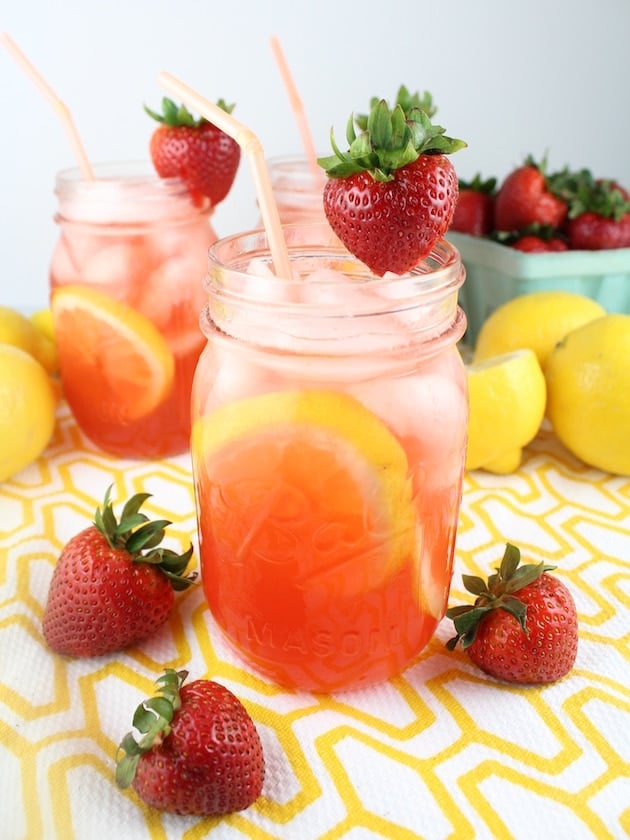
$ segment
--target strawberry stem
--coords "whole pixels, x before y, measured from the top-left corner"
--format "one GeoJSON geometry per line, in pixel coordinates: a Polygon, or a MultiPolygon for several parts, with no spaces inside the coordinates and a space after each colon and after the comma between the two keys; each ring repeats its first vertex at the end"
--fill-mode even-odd
{"type": "Polygon", "coordinates": [[[342,152],[336,143],[332,128],[330,135],[331,144],[334,154],[330,156],[319,158],[318,163],[330,178],[344,178],[362,171],[367,171],[375,180],[384,182],[392,180],[395,171],[414,161],[422,154],[450,154],[467,146],[466,142],[445,135],[445,129],[432,123],[429,114],[420,107],[413,107],[407,112],[399,101],[391,110],[385,99],[374,100],[366,122],[351,115],[346,126],[346,136],[349,146],[348,152],[342,152]]]}
{"type": "MultiPolygon", "coordinates": [[[[208,122],[204,117],[194,118],[184,104],[178,105],[174,101],[167,97],[163,97],[162,102],[162,114],[154,111],[145,105],[143,106],[146,113],[152,118],[161,124],[170,127],[177,127],[186,126],[192,128],[196,128],[201,126],[208,122]]],[[[217,104],[220,108],[228,113],[232,112],[234,104],[229,105],[222,99],[218,99],[217,104]]]]}
{"type": "Polygon", "coordinates": [[[163,519],[151,521],[145,514],[140,512],[140,508],[151,495],[147,493],[137,493],[125,503],[121,514],[120,521],[116,518],[110,498],[112,485],[107,488],[102,506],[97,508],[94,515],[94,524],[107,541],[111,548],[127,550],[134,562],[141,562],[153,564],[168,578],[174,590],[180,591],[189,587],[196,579],[196,573],[184,574],[193,552],[192,544],[183,554],[178,554],[173,550],[160,546],[165,534],[165,529],[173,523],[169,520],[163,519]]]}
{"type": "Polygon", "coordinates": [[[116,760],[116,781],[120,788],[127,788],[134,779],[140,757],[162,741],[170,732],[170,727],[174,714],[181,706],[180,688],[189,674],[184,670],[166,669],[164,674],[155,681],[157,695],[144,701],[136,708],[133,719],[133,727],[143,736],[137,740],[132,731],[124,736],[118,748],[116,760]]]}
{"type": "Polygon", "coordinates": [[[447,649],[453,650],[460,641],[464,650],[474,642],[481,622],[488,613],[496,609],[502,609],[508,612],[517,620],[523,631],[527,634],[526,621],[526,605],[513,594],[539,579],[544,572],[552,570],[556,567],[544,563],[520,565],[521,557],[520,549],[508,542],[498,571],[489,576],[487,582],[478,576],[462,575],[462,580],[467,591],[476,596],[474,604],[462,605],[449,608],[445,615],[454,622],[456,633],[446,644],[447,649]]]}

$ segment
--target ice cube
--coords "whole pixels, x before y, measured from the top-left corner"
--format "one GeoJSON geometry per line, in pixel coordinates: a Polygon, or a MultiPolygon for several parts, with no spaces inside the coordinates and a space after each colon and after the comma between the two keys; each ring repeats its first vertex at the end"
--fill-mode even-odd
{"type": "Polygon", "coordinates": [[[455,379],[450,369],[450,359],[438,357],[411,376],[370,381],[358,383],[351,387],[351,392],[365,405],[385,420],[396,436],[402,441],[412,459],[422,464],[424,470],[434,476],[440,485],[450,485],[459,471],[465,438],[467,407],[467,398],[460,381],[461,373],[455,379]]]}
{"type": "Polygon", "coordinates": [[[137,289],[141,288],[152,267],[148,254],[142,243],[142,239],[116,240],[92,254],[81,266],[80,281],[92,287],[99,288],[105,293],[119,300],[130,301],[134,299],[137,289]]]}
{"type": "Polygon", "coordinates": [[[193,253],[187,256],[177,256],[163,261],[140,284],[136,284],[131,304],[135,308],[156,325],[169,344],[175,356],[179,356],[191,352],[195,347],[200,348],[205,341],[199,325],[199,318],[207,297],[202,284],[203,278],[200,273],[199,261],[193,253]]]}

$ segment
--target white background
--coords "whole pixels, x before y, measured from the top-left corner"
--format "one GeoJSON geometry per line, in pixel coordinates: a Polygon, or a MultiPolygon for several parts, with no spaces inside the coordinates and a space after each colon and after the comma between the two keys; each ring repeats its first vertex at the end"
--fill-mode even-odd
{"type": "MultiPolygon", "coordinates": [[[[0,29],[9,33],[71,110],[91,161],[146,159],[153,124],[143,111],[143,102],[156,108],[165,92],[156,81],[160,71],[167,70],[215,102],[220,97],[236,103],[235,116],[258,135],[268,156],[300,151],[300,137],[268,42],[271,35],[279,37],[301,94],[318,150],[328,153],[330,128],[344,142],[346,121],[351,111],[363,111],[374,94],[392,101],[401,82],[413,90],[430,90],[439,108],[436,119],[451,135],[466,139],[470,147],[452,157],[461,178],[480,172],[502,178],[528,154],[547,158],[550,169],[587,167],[601,177],[615,177],[630,187],[630,0],[451,0],[444,2],[421,0],[167,0],[0,0],[0,29]]],[[[57,115],[8,54],[0,46],[0,303],[32,309],[48,304],[48,262],[56,236],[53,187],[56,172],[75,163],[57,115]]],[[[258,217],[249,166],[242,163],[233,191],[215,213],[215,227],[222,236],[255,224],[258,217]]]]}

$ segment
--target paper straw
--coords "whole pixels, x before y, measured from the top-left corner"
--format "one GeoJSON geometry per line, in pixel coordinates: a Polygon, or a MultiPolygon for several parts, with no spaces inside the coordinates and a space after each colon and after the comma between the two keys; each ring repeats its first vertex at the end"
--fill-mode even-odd
{"type": "Polygon", "coordinates": [[[71,113],[63,101],[58,97],[50,86],[7,33],[0,33],[0,40],[12,56],[40,90],[60,117],[74,151],[83,179],[88,180],[94,180],[94,174],[75,126],[71,113]]]}
{"type": "Polygon", "coordinates": [[[207,120],[215,125],[235,140],[246,156],[251,168],[262,219],[267,236],[276,275],[286,279],[291,279],[291,270],[288,253],[277,206],[273,194],[262,145],[254,133],[228,113],[167,72],[163,72],[158,75],[158,80],[164,88],[190,108],[198,112],[207,120]]]}
{"type": "Polygon", "coordinates": [[[307,161],[315,178],[323,181],[323,173],[317,163],[317,156],[301,98],[299,94],[279,40],[276,36],[271,36],[270,42],[283,81],[289,97],[290,104],[294,114],[300,133],[307,161]]]}

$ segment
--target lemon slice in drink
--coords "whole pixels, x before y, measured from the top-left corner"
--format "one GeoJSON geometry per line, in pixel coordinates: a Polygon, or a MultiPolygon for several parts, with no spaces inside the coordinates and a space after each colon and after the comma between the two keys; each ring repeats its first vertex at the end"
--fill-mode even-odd
{"type": "Polygon", "coordinates": [[[127,305],[91,288],[77,285],[67,285],[54,290],[51,302],[64,390],[71,405],[76,401],[103,406],[103,412],[111,411],[105,406],[111,406],[112,417],[103,416],[103,422],[130,422],[146,416],[164,400],[171,388],[174,375],[174,360],[170,348],[158,330],[149,320],[127,305]]]}
{"type": "Polygon", "coordinates": [[[534,351],[528,348],[493,357],[467,366],[470,410],[466,469],[472,470],[481,468],[494,473],[503,474],[512,472],[520,466],[523,448],[538,434],[545,413],[546,397],[546,388],[544,375],[534,351]]]}
{"type": "Polygon", "coordinates": [[[210,539],[209,554],[226,558],[226,565],[247,554],[258,567],[255,575],[279,574],[284,567],[305,593],[325,592],[336,597],[350,597],[383,584],[413,553],[415,520],[406,452],[381,420],[354,398],[339,392],[323,390],[273,392],[225,405],[194,423],[192,437],[203,540],[210,539]]]}

